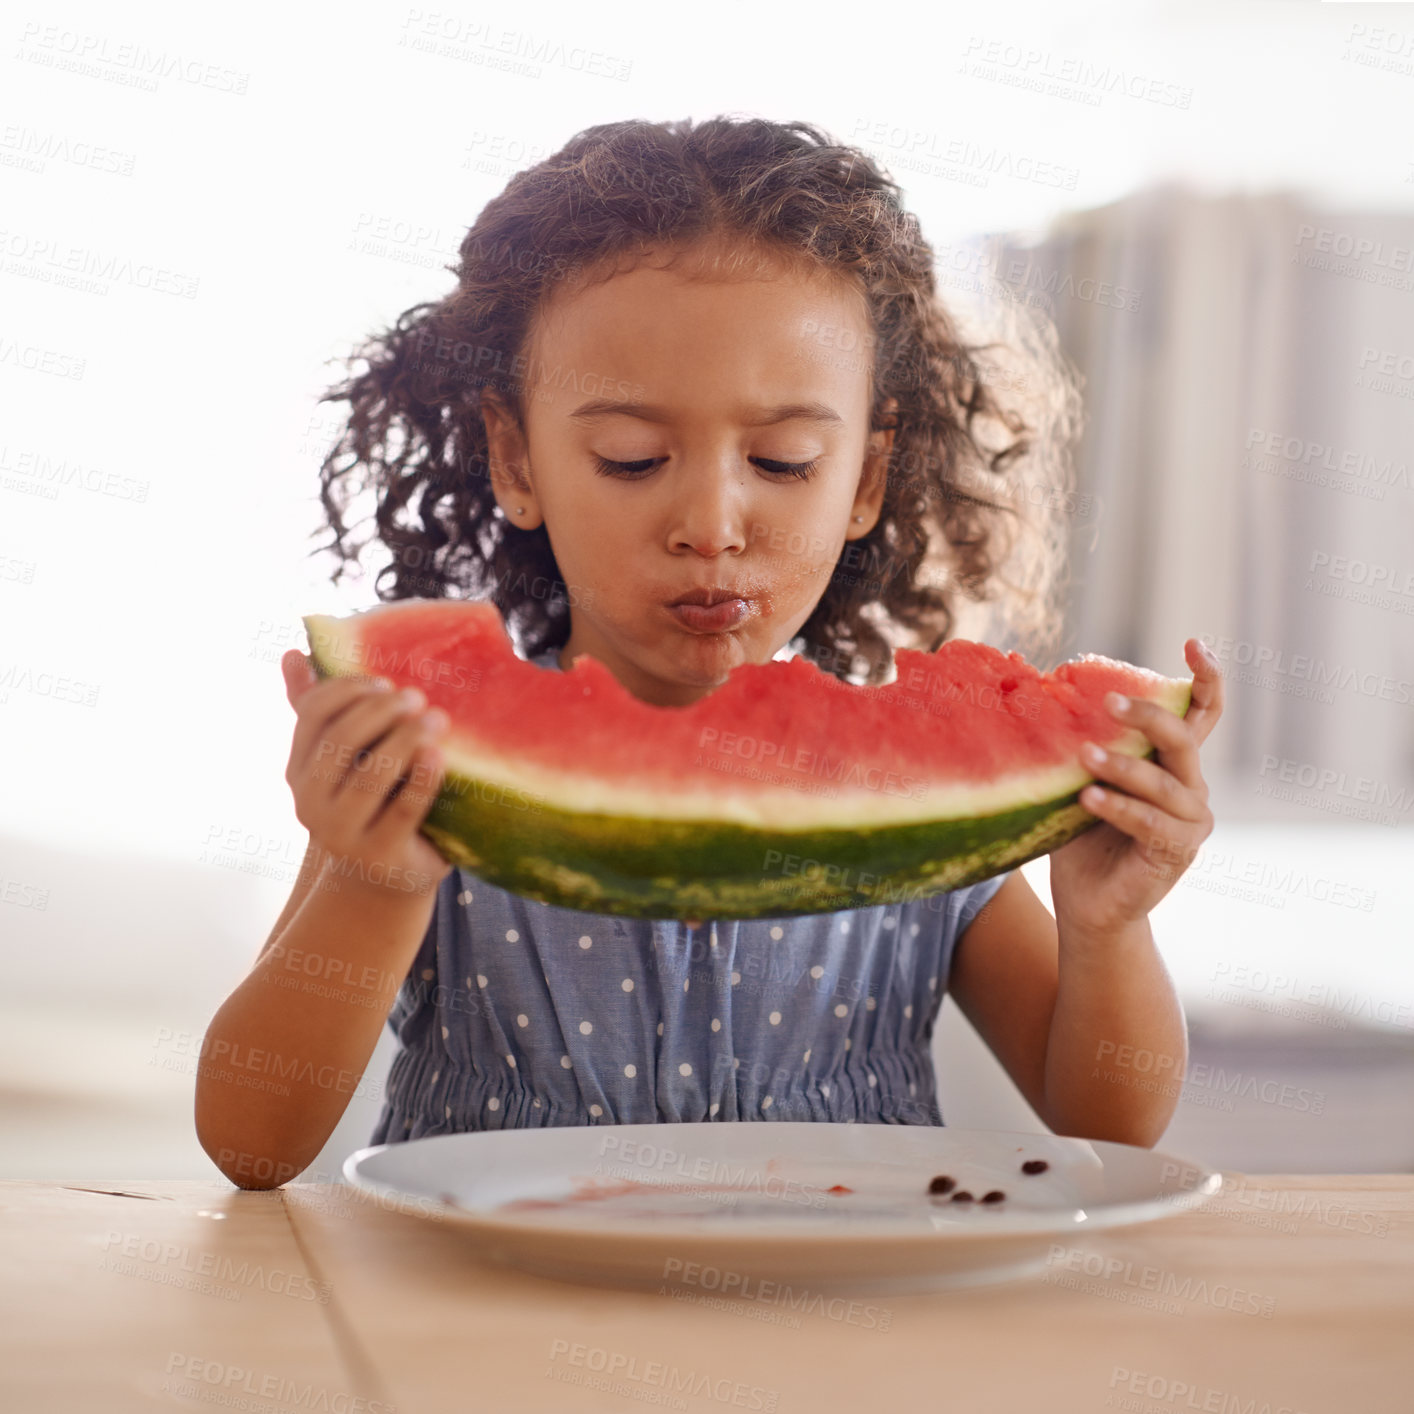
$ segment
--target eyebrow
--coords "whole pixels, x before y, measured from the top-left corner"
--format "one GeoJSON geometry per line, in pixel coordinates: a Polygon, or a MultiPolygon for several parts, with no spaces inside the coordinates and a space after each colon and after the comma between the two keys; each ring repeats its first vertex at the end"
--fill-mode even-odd
{"type": "MultiPolygon", "coordinates": [[[[844,420],[835,410],[820,402],[808,401],[780,404],[752,409],[744,420],[746,426],[770,425],[789,420],[807,420],[825,424],[843,424],[844,420]]],[[[573,419],[587,421],[600,417],[617,414],[657,423],[671,421],[671,413],[659,405],[607,399],[594,399],[581,405],[568,415],[573,419]]]]}

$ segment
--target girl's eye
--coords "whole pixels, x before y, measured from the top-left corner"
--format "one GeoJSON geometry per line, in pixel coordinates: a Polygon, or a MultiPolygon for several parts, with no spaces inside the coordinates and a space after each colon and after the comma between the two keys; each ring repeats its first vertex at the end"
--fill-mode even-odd
{"type": "MultiPolygon", "coordinates": [[[[621,462],[608,460],[595,454],[598,474],[630,479],[641,477],[651,470],[659,459],[647,459],[629,462],[621,462]]],[[[818,467],[818,458],[804,463],[793,463],[754,458],[754,462],[771,474],[787,476],[807,481],[818,467]]]]}
{"type": "Polygon", "coordinates": [[[644,474],[654,466],[656,458],[629,462],[620,462],[608,460],[596,454],[595,460],[599,474],[623,477],[631,479],[644,474]]]}
{"type": "Polygon", "coordinates": [[[804,463],[792,463],[756,458],[756,462],[769,472],[797,478],[803,480],[808,480],[815,470],[818,464],[818,458],[804,463]]]}

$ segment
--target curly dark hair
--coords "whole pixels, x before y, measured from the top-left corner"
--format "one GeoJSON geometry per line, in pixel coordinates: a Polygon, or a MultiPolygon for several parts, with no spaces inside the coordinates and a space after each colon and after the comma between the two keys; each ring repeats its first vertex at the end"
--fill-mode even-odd
{"type": "Polygon", "coordinates": [[[960,599],[1005,602],[1007,627],[1028,654],[1051,649],[1060,634],[1056,599],[1063,567],[1062,503],[1068,488],[1070,442],[1079,425],[1073,378],[1054,349],[1054,329],[1030,328],[1012,341],[967,344],[936,293],[933,250],[901,202],[900,189],[868,155],[806,123],[720,117],[703,121],[622,121],[586,127],[553,155],[514,176],[485,206],[460,245],[456,289],[440,300],[415,304],[353,355],[369,366],[319,399],[352,404],[347,424],[320,467],[320,497],[334,541],[315,550],[337,556],[334,583],[367,544],[349,545],[344,516],[356,494],[374,492],[376,536],[393,556],[374,579],[379,599],[466,597],[493,601],[528,657],[568,639],[571,602],[543,524],[527,531],[508,523],[493,495],[480,391],[494,387],[524,427],[523,356],[536,313],[559,282],[606,278],[627,261],[721,237],[743,252],[767,252],[854,279],[872,321],[870,430],[895,428],[880,519],[866,536],[846,543],[824,594],[789,646],[841,677],[873,684],[889,678],[894,644],[934,650],[954,632],[960,599]],[[1048,360],[1031,422],[999,399],[998,390],[1026,388],[1015,367],[982,359],[990,349],[1024,358],[1038,334],[1048,360]]]}

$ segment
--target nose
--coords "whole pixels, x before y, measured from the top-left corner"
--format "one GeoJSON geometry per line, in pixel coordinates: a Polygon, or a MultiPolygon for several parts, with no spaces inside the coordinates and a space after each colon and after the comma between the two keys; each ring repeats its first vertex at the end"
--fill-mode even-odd
{"type": "Polygon", "coordinates": [[[705,557],[714,557],[725,552],[742,553],[747,543],[745,493],[745,483],[739,472],[720,467],[710,468],[699,464],[684,468],[674,488],[668,547],[674,554],[689,549],[705,557]]]}

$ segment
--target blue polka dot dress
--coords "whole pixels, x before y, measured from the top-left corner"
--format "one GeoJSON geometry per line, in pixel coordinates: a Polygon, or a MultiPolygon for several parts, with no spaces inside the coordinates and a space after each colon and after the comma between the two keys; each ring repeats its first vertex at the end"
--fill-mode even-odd
{"type": "MultiPolygon", "coordinates": [[[[510,893],[456,868],[441,885],[426,935],[388,1017],[399,1042],[372,1145],[471,1130],[570,1125],[772,1120],[942,1125],[930,1045],[957,938],[1010,874],[961,889],[901,903],[796,917],[714,921],[691,927],[679,921],[626,918],[562,908],[510,893]]],[[[558,648],[530,660],[558,671],[558,648]]]]}

